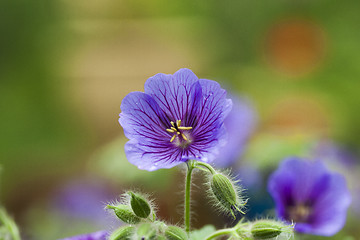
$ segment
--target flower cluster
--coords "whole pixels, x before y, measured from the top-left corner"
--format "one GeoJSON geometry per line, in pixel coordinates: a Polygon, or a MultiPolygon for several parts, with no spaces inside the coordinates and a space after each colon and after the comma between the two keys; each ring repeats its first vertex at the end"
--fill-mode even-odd
{"type": "Polygon", "coordinates": [[[350,203],[350,196],[344,179],[341,175],[331,172],[319,161],[307,161],[297,158],[287,158],[271,176],[267,187],[275,201],[277,214],[280,219],[261,219],[247,222],[242,219],[233,227],[217,230],[210,228],[192,231],[190,218],[191,214],[190,209],[191,177],[194,169],[202,171],[206,177],[207,193],[215,207],[221,212],[231,215],[236,219],[240,214],[245,214],[243,210],[247,201],[243,195],[242,189],[230,175],[216,170],[209,162],[216,160],[220,151],[223,151],[214,165],[225,166],[231,163],[239,154],[254,125],[254,116],[251,110],[236,100],[234,111],[226,118],[232,107],[232,101],[227,98],[225,90],[216,82],[204,79],[198,79],[194,73],[188,69],[181,69],[172,75],[158,74],[148,79],[145,84],[145,92],[132,92],[125,97],[122,103],[119,121],[128,140],[125,146],[125,152],[129,161],[141,169],[152,171],[162,168],[170,168],[186,161],[187,168],[185,188],[184,215],[184,228],[167,224],[157,218],[154,207],[149,199],[141,194],[128,191],[123,196],[123,200],[106,206],[125,224],[109,234],[103,231],[66,239],[67,240],[115,240],[122,239],[211,240],[225,235],[232,239],[246,239],[250,240],[269,239],[289,239],[293,237],[294,223],[296,231],[309,234],[329,236],[339,231],[345,223],[346,211],[350,203]],[[226,145],[227,135],[226,127],[230,131],[229,135],[230,143],[226,145]],[[219,162],[222,158],[224,162],[219,162]]]}

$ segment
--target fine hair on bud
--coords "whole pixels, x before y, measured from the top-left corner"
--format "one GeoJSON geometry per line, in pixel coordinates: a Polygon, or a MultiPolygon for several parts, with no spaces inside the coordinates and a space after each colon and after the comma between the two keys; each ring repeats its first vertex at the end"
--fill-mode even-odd
{"type": "Polygon", "coordinates": [[[282,239],[286,240],[291,238],[293,235],[293,225],[288,225],[282,222],[274,220],[258,220],[251,225],[250,230],[252,237],[257,240],[270,239],[275,239],[279,240],[282,239]]]}
{"type": "Polygon", "coordinates": [[[242,194],[243,190],[240,185],[238,180],[234,180],[228,173],[217,172],[213,174],[209,173],[206,173],[207,179],[206,183],[207,188],[207,192],[211,202],[219,212],[226,214],[231,214],[235,219],[237,211],[243,214],[245,213],[242,210],[247,201],[243,200],[242,194]]]}

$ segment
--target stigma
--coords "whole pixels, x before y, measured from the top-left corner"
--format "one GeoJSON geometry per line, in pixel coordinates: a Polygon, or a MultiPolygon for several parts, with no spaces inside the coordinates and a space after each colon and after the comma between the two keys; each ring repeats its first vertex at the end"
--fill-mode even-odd
{"type": "Polygon", "coordinates": [[[182,131],[185,130],[190,130],[193,128],[191,127],[187,127],[181,126],[181,120],[177,120],[176,122],[170,121],[171,127],[165,130],[168,131],[166,132],[173,133],[173,135],[170,140],[170,142],[173,142],[175,139],[177,137],[181,139],[181,137],[184,141],[188,141],[188,139],[182,131]]]}

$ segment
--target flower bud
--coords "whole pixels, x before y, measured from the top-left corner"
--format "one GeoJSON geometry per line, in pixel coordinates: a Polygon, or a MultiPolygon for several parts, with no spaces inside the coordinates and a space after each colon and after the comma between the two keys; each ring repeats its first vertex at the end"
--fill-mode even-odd
{"type": "Polygon", "coordinates": [[[137,216],[141,218],[146,218],[150,215],[151,211],[151,209],[150,205],[144,197],[138,194],[131,192],[126,193],[131,197],[130,200],[131,207],[133,211],[136,215],[137,216]]]}
{"type": "Polygon", "coordinates": [[[169,240],[186,240],[188,239],[187,235],[183,229],[179,227],[175,226],[168,226],[168,227],[165,232],[166,239],[169,240]]]}
{"type": "Polygon", "coordinates": [[[280,222],[268,220],[262,220],[255,222],[251,227],[251,233],[254,238],[258,240],[267,239],[271,239],[277,237],[284,232],[286,233],[290,233],[293,231],[289,230],[292,228],[289,226],[287,226],[280,222]]]}
{"type": "Polygon", "coordinates": [[[130,224],[138,224],[136,223],[140,222],[140,218],[134,214],[132,210],[129,206],[120,204],[120,205],[115,206],[107,205],[108,210],[109,209],[113,209],[117,217],[124,222],[130,224]]]}
{"type": "Polygon", "coordinates": [[[213,194],[217,200],[220,207],[222,209],[228,212],[229,212],[235,217],[234,211],[236,210],[241,212],[243,213],[238,207],[239,204],[240,206],[240,197],[238,196],[238,192],[236,188],[230,179],[226,176],[220,173],[216,173],[211,176],[211,190],[213,194]]]}
{"type": "Polygon", "coordinates": [[[139,224],[137,231],[137,235],[139,240],[155,240],[157,236],[156,235],[156,227],[149,223],[144,223],[140,225],[139,224]]]}
{"type": "Polygon", "coordinates": [[[123,226],[114,231],[110,236],[108,240],[131,240],[133,235],[134,235],[135,229],[135,227],[131,226],[123,226]]]}

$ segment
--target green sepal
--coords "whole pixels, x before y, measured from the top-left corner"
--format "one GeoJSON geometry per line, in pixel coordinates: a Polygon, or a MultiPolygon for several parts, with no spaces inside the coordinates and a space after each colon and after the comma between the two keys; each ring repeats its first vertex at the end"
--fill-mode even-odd
{"type": "Polygon", "coordinates": [[[130,224],[136,224],[140,222],[140,218],[134,214],[130,206],[120,204],[120,205],[115,206],[107,205],[108,210],[109,209],[113,209],[117,217],[124,222],[130,224]]]}
{"type": "Polygon", "coordinates": [[[129,192],[126,193],[130,196],[130,204],[133,211],[138,217],[142,218],[146,218],[149,216],[151,212],[151,208],[149,203],[148,202],[144,197],[139,194],[134,193],[129,191],[129,192]]]}

